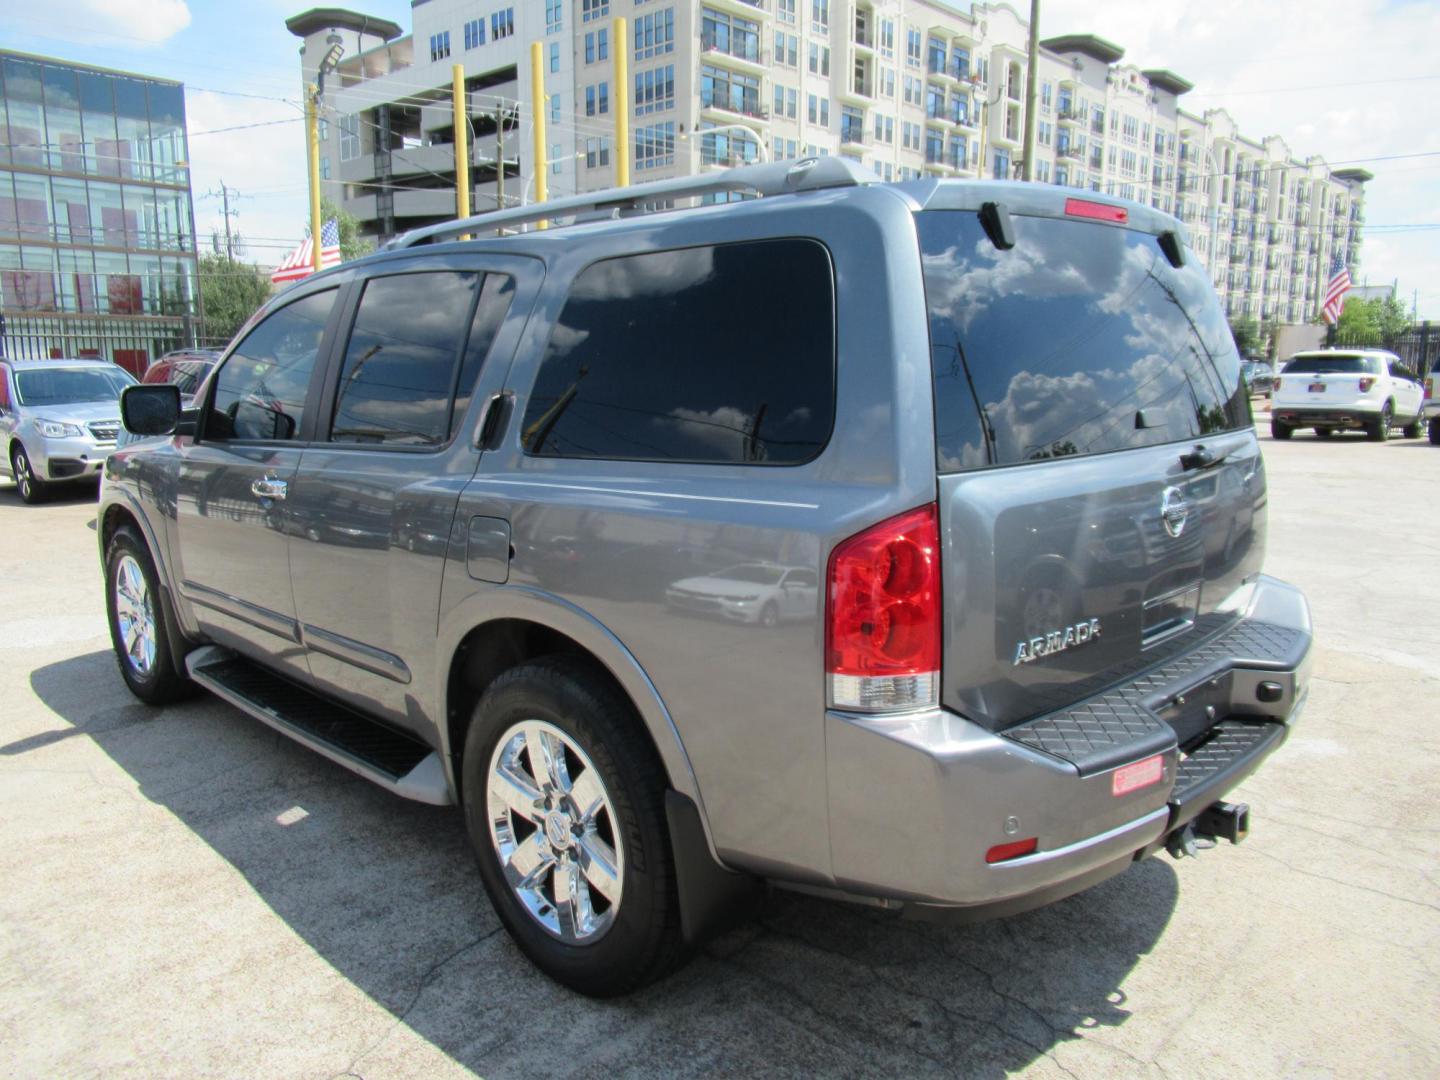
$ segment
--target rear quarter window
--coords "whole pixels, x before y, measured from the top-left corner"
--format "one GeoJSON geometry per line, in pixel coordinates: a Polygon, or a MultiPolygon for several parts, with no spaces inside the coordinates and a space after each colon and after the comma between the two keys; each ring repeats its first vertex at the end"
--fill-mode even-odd
{"type": "Polygon", "coordinates": [[[835,378],[835,308],[833,272],[827,248],[809,239],[781,239],[645,253],[600,261],[578,274],[549,342],[525,411],[521,434],[526,452],[533,456],[792,466],[813,459],[826,445],[833,425],[835,378]]]}
{"type": "Polygon", "coordinates": [[[1234,342],[1206,276],[1192,253],[1183,268],[1172,268],[1153,234],[1072,220],[1014,216],[1015,247],[1001,251],[989,241],[974,212],[928,211],[918,214],[932,353],[938,469],[946,472],[1124,450],[1248,426],[1252,421],[1234,342]]]}

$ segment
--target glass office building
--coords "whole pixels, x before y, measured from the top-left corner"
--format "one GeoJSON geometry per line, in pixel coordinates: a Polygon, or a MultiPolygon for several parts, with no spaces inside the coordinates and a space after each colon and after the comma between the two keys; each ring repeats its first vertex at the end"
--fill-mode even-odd
{"type": "Polygon", "coordinates": [[[5,318],[4,351],[15,357],[105,357],[138,373],[164,351],[193,343],[198,311],[197,258],[187,156],[184,94],[182,84],[0,50],[0,306],[5,318]]]}

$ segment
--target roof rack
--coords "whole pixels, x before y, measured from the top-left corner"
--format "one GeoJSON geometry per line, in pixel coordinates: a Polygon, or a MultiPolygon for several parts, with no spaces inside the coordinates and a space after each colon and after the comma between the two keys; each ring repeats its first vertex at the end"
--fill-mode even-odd
{"type": "Polygon", "coordinates": [[[408,231],[385,244],[381,250],[397,250],[457,236],[487,232],[562,217],[585,218],[627,216],[646,213],[646,204],[661,200],[743,190],[764,197],[839,187],[857,186],[874,182],[874,173],[860,164],[837,156],[827,156],[790,161],[749,165],[701,175],[675,178],[587,193],[531,205],[490,212],[408,231]]]}

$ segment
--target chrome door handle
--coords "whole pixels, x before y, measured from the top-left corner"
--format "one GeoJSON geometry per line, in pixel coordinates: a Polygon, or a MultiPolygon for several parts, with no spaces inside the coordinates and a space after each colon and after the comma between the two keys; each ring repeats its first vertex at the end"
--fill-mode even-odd
{"type": "Polygon", "coordinates": [[[260,478],[252,482],[251,490],[254,495],[262,499],[266,498],[282,500],[286,498],[288,490],[288,482],[272,478],[260,478]]]}

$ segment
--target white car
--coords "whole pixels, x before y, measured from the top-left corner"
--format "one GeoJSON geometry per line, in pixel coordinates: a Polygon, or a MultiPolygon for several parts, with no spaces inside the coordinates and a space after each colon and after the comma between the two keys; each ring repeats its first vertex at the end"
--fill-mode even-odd
{"type": "Polygon", "coordinates": [[[707,575],[688,578],[673,583],[666,588],[667,603],[674,609],[709,613],[729,620],[772,628],[783,619],[804,617],[816,611],[819,583],[815,570],[798,567],[791,568],[762,562],[733,566],[707,575]]]}
{"type": "Polygon", "coordinates": [[[1372,441],[1388,440],[1392,427],[1401,426],[1406,438],[1419,438],[1426,426],[1420,377],[1393,353],[1375,349],[1331,349],[1294,354],[1276,379],[1271,403],[1271,435],[1277,439],[1289,439],[1296,428],[1312,428],[1319,437],[1328,437],[1338,430],[1363,430],[1372,441]]]}

